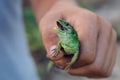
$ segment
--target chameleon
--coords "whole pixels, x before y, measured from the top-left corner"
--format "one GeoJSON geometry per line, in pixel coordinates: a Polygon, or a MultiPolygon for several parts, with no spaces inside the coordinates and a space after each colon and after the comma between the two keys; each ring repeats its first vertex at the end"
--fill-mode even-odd
{"type": "MultiPolygon", "coordinates": [[[[58,36],[59,40],[55,49],[53,49],[53,53],[49,56],[57,56],[58,55],[60,50],[62,49],[64,51],[64,55],[73,55],[73,56],[70,62],[66,64],[68,65],[64,68],[65,71],[66,69],[66,71],[70,69],[75,62],[76,62],[79,57],[79,53],[80,55],[79,50],[80,45],[79,42],[78,35],[76,31],[74,29],[69,23],[62,19],[60,19],[56,21],[57,27],[54,27],[54,29],[58,36]]],[[[49,62],[49,67],[51,67],[53,63],[54,62],[49,62]]]]}

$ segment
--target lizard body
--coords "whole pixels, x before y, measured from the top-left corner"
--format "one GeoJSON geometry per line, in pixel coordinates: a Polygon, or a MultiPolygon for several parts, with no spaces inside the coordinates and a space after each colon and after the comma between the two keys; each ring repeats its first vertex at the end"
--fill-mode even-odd
{"type": "Polygon", "coordinates": [[[57,27],[55,27],[55,30],[59,38],[59,43],[58,41],[57,47],[56,47],[51,55],[52,56],[57,56],[55,55],[59,54],[59,52],[61,49],[61,47],[64,51],[66,56],[67,55],[73,55],[72,59],[71,60],[67,65],[65,68],[65,70],[66,70],[70,69],[72,65],[76,62],[79,56],[79,46],[80,46],[78,37],[77,33],[69,23],[64,20],[61,19],[56,22],[57,23],[57,27]]]}

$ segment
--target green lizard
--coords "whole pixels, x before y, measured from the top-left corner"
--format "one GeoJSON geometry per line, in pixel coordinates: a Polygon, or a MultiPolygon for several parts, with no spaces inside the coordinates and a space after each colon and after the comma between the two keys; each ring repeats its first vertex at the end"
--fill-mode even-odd
{"type": "MultiPolygon", "coordinates": [[[[56,21],[57,25],[57,27],[55,27],[55,30],[59,38],[59,41],[56,48],[54,50],[53,48],[53,53],[49,56],[57,56],[58,55],[60,50],[61,50],[62,48],[65,53],[65,55],[73,55],[72,59],[71,60],[67,65],[65,68],[65,70],[69,70],[71,67],[77,60],[79,56],[79,45],[80,47],[77,33],[69,23],[64,20],[60,19],[61,20],[56,21]]],[[[53,64],[53,62],[50,62],[48,68],[49,66],[49,70],[50,68],[53,64]]]]}

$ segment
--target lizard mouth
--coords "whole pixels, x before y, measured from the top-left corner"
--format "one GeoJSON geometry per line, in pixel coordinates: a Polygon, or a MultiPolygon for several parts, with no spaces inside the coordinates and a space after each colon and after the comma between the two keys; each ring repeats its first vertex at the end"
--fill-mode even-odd
{"type": "Polygon", "coordinates": [[[62,26],[59,21],[57,21],[57,25],[59,29],[63,31],[66,30],[67,30],[64,26],[63,28],[63,24],[62,26]]]}

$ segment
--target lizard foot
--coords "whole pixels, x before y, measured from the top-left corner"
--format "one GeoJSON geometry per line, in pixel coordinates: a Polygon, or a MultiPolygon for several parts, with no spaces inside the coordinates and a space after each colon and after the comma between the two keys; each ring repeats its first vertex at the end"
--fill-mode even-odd
{"type": "Polygon", "coordinates": [[[59,50],[55,48],[56,49],[51,50],[53,51],[51,55],[50,54],[51,57],[56,56],[58,55],[59,51],[59,50]]]}
{"type": "Polygon", "coordinates": [[[71,66],[68,62],[68,64],[65,68],[64,70],[68,72],[71,68],[71,66]]]}

